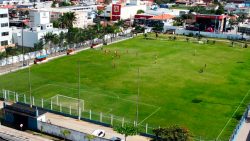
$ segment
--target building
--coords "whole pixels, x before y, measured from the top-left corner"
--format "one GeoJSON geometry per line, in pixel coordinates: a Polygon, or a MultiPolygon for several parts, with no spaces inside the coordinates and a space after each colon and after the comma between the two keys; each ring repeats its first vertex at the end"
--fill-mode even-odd
{"type": "Polygon", "coordinates": [[[36,11],[37,10],[32,10],[32,12],[31,10],[29,14],[30,18],[31,23],[30,21],[30,27],[33,27],[38,26],[42,24],[45,24],[50,23],[50,16],[49,12],[45,11],[38,10],[36,11]]]}
{"type": "Polygon", "coordinates": [[[18,28],[13,28],[13,41],[19,45],[19,46],[30,47],[34,47],[34,44],[38,42],[39,42],[39,40],[43,38],[46,34],[51,32],[51,33],[59,35],[61,32],[65,33],[69,31],[66,29],[53,28],[53,24],[51,23],[50,22],[50,17],[49,12],[45,11],[35,10],[31,10],[30,13],[31,17],[30,28],[26,29],[18,28]]]}
{"type": "Polygon", "coordinates": [[[117,4],[111,4],[106,7],[104,11],[100,16],[101,17],[115,21],[117,20],[121,20],[130,19],[134,17],[137,13],[138,10],[141,10],[146,11],[146,7],[148,6],[144,5],[139,5],[138,3],[135,3],[127,5],[117,4]]]}
{"type": "Polygon", "coordinates": [[[46,122],[45,112],[41,110],[38,111],[37,107],[33,106],[32,108],[28,105],[19,103],[15,103],[11,105],[9,105],[4,102],[3,112],[4,114],[4,123],[10,125],[14,126],[16,129],[27,130],[25,129],[37,130],[38,128],[38,121],[46,122]]]}
{"type": "Polygon", "coordinates": [[[194,25],[190,25],[185,28],[188,30],[202,31],[211,32],[222,32],[226,31],[227,21],[227,16],[225,15],[218,15],[202,14],[196,14],[195,16],[194,14],[195,21],[194,25]]]}
{"type": "Polygon", "coordinates": [[[11,45],[12,45],[12,32],[10,28],[9,27],[9,20],[8,9],[6,9],[0,8],[0,52],[3,51],[4,51],[5,47],[11,45]]]}
{"type": "Polygon", "coordinates": [[[73,27],[81,28],[85,28],[89,25],[92,25],[93,23],[93,19],[95,18],[95,14],[97,9],[97,6],[95,5],[87,5],[83,6],[69,6],[65,7],[51,8],[42,8],[37,10],[50,12],[49,13],[50,17],[50,21],[52,22],[59,19],[60,16],[67,12],[74,12],[76,16],[76,20],[73,24],[73,27]]]}

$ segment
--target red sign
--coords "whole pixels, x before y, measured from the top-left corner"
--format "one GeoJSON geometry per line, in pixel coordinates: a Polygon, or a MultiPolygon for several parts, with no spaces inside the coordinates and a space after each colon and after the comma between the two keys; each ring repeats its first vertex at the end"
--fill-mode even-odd
{"type": "Polygon", "coordinates": [[[113,4],[112,7],[112,16],[120,16],[121,12],[121,5],[115,4],[113,4]]]}

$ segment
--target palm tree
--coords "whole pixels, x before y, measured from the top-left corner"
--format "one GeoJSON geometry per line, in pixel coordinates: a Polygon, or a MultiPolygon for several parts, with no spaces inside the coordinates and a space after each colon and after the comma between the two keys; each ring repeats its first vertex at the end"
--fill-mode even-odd
{"type": "Polygon", "coordinates": [[[73,26],[73,24],[76,20],[76,16],[74,12],[67,12],[65,13],[61,16],[60,16],[59,20],[62,24],[64,28],[72,28],[73,26]]]}
{"type": "Polygon", "coordinates": [[[56,35],[51,32],[49,32],[45,34],[43,38],[45,43],[43,44],[48,44],[49,46],[45,48],[46,52],[47,55],[47,49],[50,48],[51,50],[51,43],[53,39],[55,36],[56,35]]]}
{"type": "Polygon", "coordinates": [[[64,41],[65,37],[65,35],[62,31],[59,35],[59,47],[62,48],[63,46],[64,41]]]}
{"type": "MultiPolygon", "coordinates": [[[[57,46],[59,43],[60,42],[59,37],[57,34],[54,34],[54,36],[51,41],[54,46],[54,47],[58,48],[58,46],[57,46]]],[[[55,52],[56,54],[56,50],[55,48],[55,52]]]]}

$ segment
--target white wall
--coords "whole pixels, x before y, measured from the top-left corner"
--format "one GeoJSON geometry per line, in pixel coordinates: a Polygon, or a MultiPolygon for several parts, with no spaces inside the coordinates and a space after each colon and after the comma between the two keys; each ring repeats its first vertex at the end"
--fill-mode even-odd
{"type": "Polygon", "coordinates": [[[46,24],[50,23],[50,16],[49,12],[45,11],[30,11],[30,15],[31,27],[37,26],[41,24],[46,24]]]}
{"type": "Polygon", "coordinates": [[[146,5],[128,5],[130,6],[125,6],[121,8],[121,16],[120,14],[122,20],[123,19],[127,19],[135,17],[133,16],[136,15],[138,10],[142,10],[146,11],[146,5]]]}

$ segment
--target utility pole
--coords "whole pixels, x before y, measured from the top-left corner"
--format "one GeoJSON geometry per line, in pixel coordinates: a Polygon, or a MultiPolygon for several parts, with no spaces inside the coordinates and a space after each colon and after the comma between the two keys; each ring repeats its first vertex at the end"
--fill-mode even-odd
{"type": "Polygon", "coordinates": [[[140,77],[140,71],[138,66],[138,70],[137,74],[138,72],[137,77],[137,101],[136,114],[136,127],[138,123],[139,109],[139,104],[138,106],[139,100],[139,95],[140,91],[139,87],[140,77]]]}
{"type": "Polygon", "coordinates": [[[29,68],[29,88],[30,102],[30,106],[32,109],[32,102],[31,89],[31,81],[30,70],[30,66],[29,68]]]}
{"type": "Polygon", "coordinates": [[[80,106],[80,61],[78,61],[78,118],[80,121],[80,111],[81,113],[80,106]]]}

